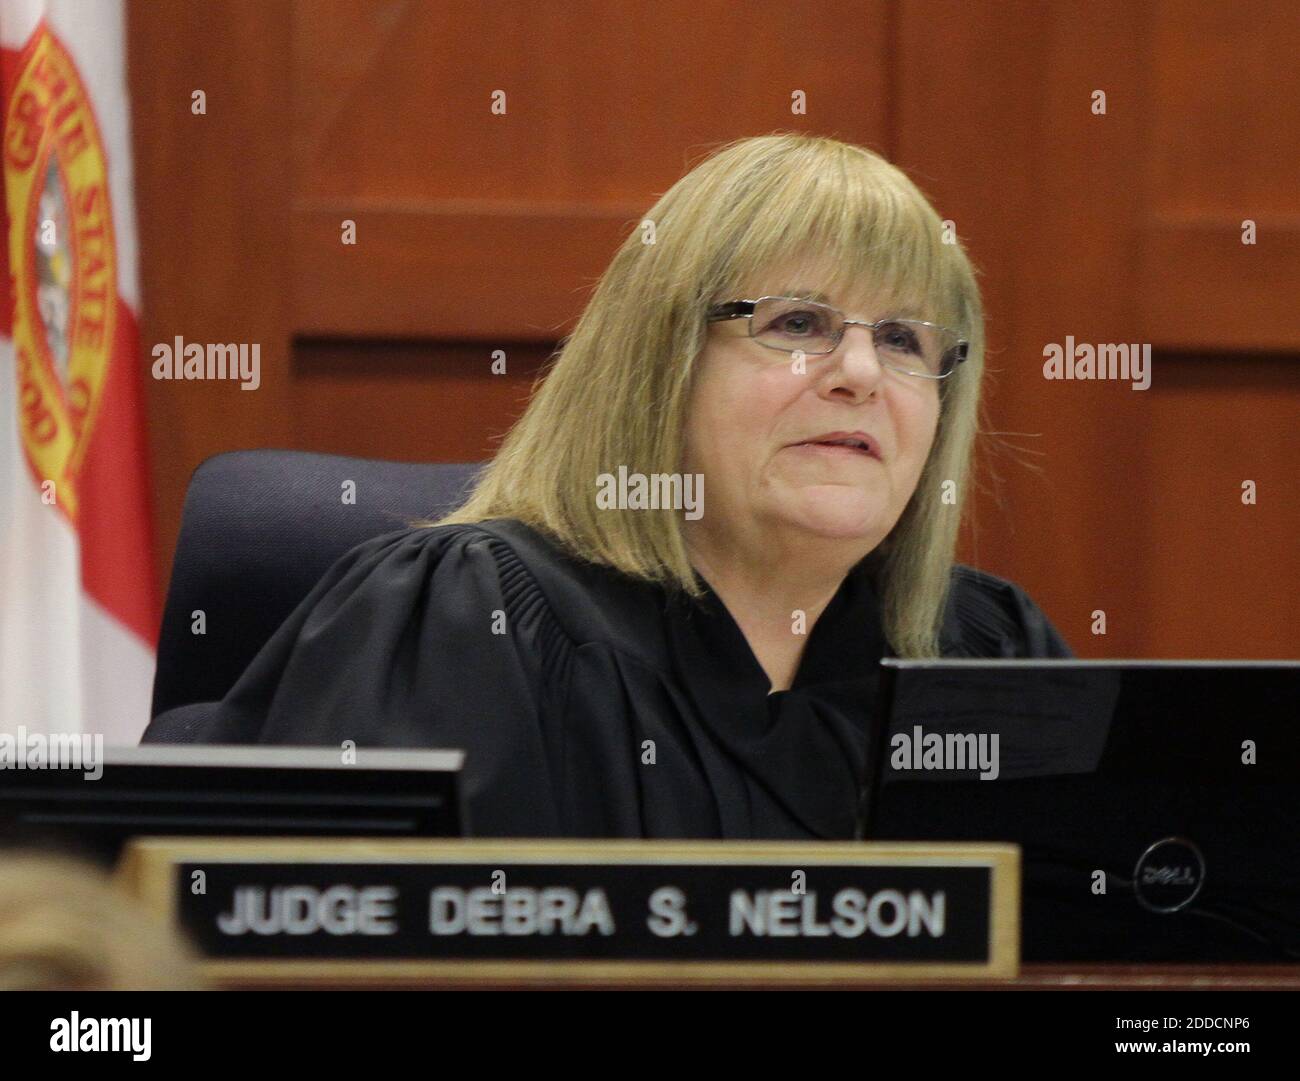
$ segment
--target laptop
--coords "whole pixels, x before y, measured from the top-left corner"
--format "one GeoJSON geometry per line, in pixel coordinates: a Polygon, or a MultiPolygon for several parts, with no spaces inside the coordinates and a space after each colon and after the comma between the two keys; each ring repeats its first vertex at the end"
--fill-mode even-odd
{"type": "Polygon", "coordinates": [[[1300,662],[1203,662],[1039,660],[886,660],[882,662],[881,699],[869,736],[869,774],[863,786],[862,835],[873,840],[1014,842],[1022,848],[1022,959],[1041,962],[1300,962],[1300,662]]]}

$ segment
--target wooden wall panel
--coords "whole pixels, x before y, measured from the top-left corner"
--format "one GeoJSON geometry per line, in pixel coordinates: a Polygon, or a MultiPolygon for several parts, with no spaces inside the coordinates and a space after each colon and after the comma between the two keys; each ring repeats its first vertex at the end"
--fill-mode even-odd
{"type": "Polygon", "coordinates": [[[595,0],[548,5],[526,2],[377,5],[370,0],[330,0],[293,6],[294,192],[293,266],[295,327],[314,334],[516,336],[551,341],[570,328],[591,284],[649,205],[710,147],[736,137],[781,128],[836,129],[845,139],[879,141],[888,108],[886,40],[877,29],[827,63],[821,47],[847,25],[884,26],[885,2],[832,2],[811,6],[697,2],[617,3],[595,0]],[[340,225],[345,218],[359,223],[356,247],[342,248],[340,225]],[[804,91],[811,115],[791,115],[791,93],[804,91]],[[496,92],[504,93],[504,114],[492,111],[496,92]],[[816,48],[813,54],[787,46],[800,40],[816,48]]]}
{"type": "MultiPolygon", "coordinates": [[[[1295,357],[1251,353],[1296,344],[1294,319],[1268,334],[1249,331],[1262,311],[1294,309],[1294,266],[1285,245],[1259,260],[1241,254],[1233,198],[1213,190],[1219,174],[1183,178],[1169,187],[1162,156],[1187,152],[1169,133],[1199,127],[1197,139],[1228,152],[1251,127],[1242,115],[1291,84],[1258,66],[1244,95],[1214,72],[1216,109],[1190,113],[1158,84],[1207,77],[1202,69],[1173,69],[1202,57],[1210,20],[1194,5],[1011,3],[984,10],[980,21],[953,18],[954,5],[939,0],[902,5],[901,53],[916,54],[940,21],[950,30],[934,42],[944,81],[909,66],[900,89],[898,159],[913,174],[935,176],[933,190],[986,272],[992,375],[982,461],[986,486],[962,548],[968,559],[1020,581],[1044,605],[1082,656],[1281,657],[1300,655],[1300,631],[1288,590],[1300,571],[1299,520],[1293,467],[1300,372],[1295,357]],[[1153,383],[1145,392],[1113,381],[1047,381],[1043,376],[1043,347],[1069,338],[1088,343],[1153,343],[1153,383]],[[1260,504],[1242,506],[1240,480],[1260,478],[1260,504]],[[1105,116],[1093,115],[1090,95],[1100,88],[1108,96],[1105,116]],[[1106,612],[1106,636],[1092,634],[1094,611],[1106,612]]],[[[1273,169],[1267,199],[1257,177],[1251,198],[1272,225],[1286,226],[1286,175],[1273,169]]],[[[1275,151],[1251,145],[1241,156],[1262,171],[1275,151]]]]}
{"type": "Polygon", "coordinates": [[[1149,400],[1141,428],[1142,446],[1126,481],[1144,491],[1144,515],[1133,525],[1145,551],[1142,576],[1134,585],[1137,602],[1150,613],[1146,634],[1152,653],[1164,656],[1298,658],[1300,649],[1296,583],[1300,575],[1300,502],[1297,498],[1296,465],[1300,374],[1295,356],[1263,357],[1184,354],[1165,357],[1159,372],[1162,392],[1149,400]],[[1254,481],[1258,501],[1252,505],[1242,502],[1242,483],[1254,481]]]}
{"type": "Polygon", "coordinates": [[[1146,140],[1143,145],[1145,210],[1140,233],[1143,315],[1154,343],[1173,348],[1300,352],[1300,321],[1295,317],[1300,287],[1300,65],[1294,60],[1300,44],[1300,11],[1292,0],[1256,0],[1238,4],[1161,2],[1152,5],[1144,48],[1151,71],[1146,140]],[[1248,219],[1257,226],[1256,244],[1242,244],[1243,224],[1248,219]]]}
{"type": "Polygon", "coordinates": [[[494,376],[489,368],[490,352],[483,343],[351,342],[329,339],[310,339],[297,342],[293,363],[298,431],[310,434],[302,443],[312,449],[347,455],[417,461],[483,461],[492,455],[511,423],[524,411],[531,389],[551,349],[529,342],[500,342],[491,346],[502,351],[507,372],[494,376]]]}
{"type": "Polygon", "coordinates": [[[153,457],[159,582],[165,589],[185,492],[192,470],[207,457],[225,450],[293,444],[289,309],[289,148],[284,138],[292,119],[284,61],[291,47],[285,2],[250,3],[228,0],[199,5],[177,0],[128,5],[128,53],[142,289],[141,366],[147,385],[148,423],[153,457]],[[165,382],[149,379],[151,346],[180,336],[191,342],[257,342],[261,351],[261,386],[245,392],[233,383],[165,382]],[[206,115],[193,115],[190,96],[198,89],[206,93],[206,115]]]}
{"type": "Polygon", "coordinates": [[[594,283],[624,237],[640,219],[640,214],[620,212],[536,212],[532,209],[421,211],[365,209],[343,202],[328,208],[317,203],[294,211],[291,239],[294,269],[287,290],[296,331],[317,336],[495,338],[555,341],[572,326],[594,283]],[[355,221],[358,242],[355,248],[340,243],[342,221],[355,221]]]}

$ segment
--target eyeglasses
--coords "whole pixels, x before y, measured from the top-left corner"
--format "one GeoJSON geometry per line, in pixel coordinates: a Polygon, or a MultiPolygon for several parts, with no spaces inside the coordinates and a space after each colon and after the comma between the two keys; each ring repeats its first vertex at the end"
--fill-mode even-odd
{"type": "Polygon", "coordinates": [[[910,375],[931,379],[945,379],[967,356],[969,345],[955,330],[922,320],[889,318],[873,322],[846,319],[839,310],[817,302],[797,298],[765,296],[754,300],[736,300],[709,307],[707,321],[713,322],[744,318],[749,320],[749,336],[759,344],[782,352],[821,355],[833,352],[839,346],[848,325],[857,325],[872,328],[875,348],[882,366],[910,375]]]}

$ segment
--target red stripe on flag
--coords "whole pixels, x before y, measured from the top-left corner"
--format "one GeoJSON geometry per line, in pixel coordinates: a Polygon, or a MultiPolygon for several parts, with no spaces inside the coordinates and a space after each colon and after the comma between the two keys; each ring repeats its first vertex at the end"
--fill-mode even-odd
{"type": "Polygon", "coordinates": [[[138,331],[133,312],[118,300],[115,338],[104,376],[103,394],[78,482],[82,582],[87,593],[152,648],[156,646],[159,610],[154,574],[152,522],[150,512],[150,460],[144,420],[145,409],[139,371],[138,331]]]}

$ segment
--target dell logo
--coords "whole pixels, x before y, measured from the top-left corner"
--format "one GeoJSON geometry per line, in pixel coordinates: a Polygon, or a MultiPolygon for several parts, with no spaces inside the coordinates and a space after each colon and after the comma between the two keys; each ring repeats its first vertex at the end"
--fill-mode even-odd
{"type": "Polygon", "coordinates": [[[1189,840],[1177,837],[1169,837],[1154,843],[1138,858],[1133,877],[1135,894],[1138,902],[1151,911],[1161,913],[1174,913],[1188,906],[1198,896],[1204,881],[1206,869],[1204,859],[1198,848],[1189,840]]]}
{"type": "Polygon", "coordinates": [[[1198,879],[1190,866],[1175,867],[1148,867],[1144,868],[1142,881],[1144,885],[1171,885],[1194,886],[1198,879]]]}

